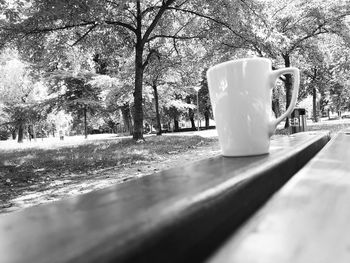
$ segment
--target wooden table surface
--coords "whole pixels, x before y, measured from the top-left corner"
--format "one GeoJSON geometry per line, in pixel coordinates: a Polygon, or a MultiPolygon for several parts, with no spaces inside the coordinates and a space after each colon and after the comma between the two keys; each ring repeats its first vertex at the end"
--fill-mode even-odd
{"type": "MultiPolygon", "coordinates": [[[[0,215],[0,262],[24,262],[28,263],[55,262],[190,262],[199,261],[211,254],[214,248],[244,221],[328,142],[328,133],[301,133],[296,135],[276,137],[272,140],[270,154],[255,157],[237,158],[225,158],[221,156],[200,161],[184,167],[180,167],[90,193],[52,203],[26,209],[16,212],[0,215]]],[[[340,162],[335,158],[329,165],[335,168],[340,162]]],[[[329,209],[334,209],[333,204],[328,202],[329,209]]],[[[320,195],[328,194],[326,188],[320,195]]],[[[346,208],[339,204],[340,208],[346,208]]]]}
{"type": "Polygon", "coordinates": [[[345,131],[340,133],[327,144],[321,152],[314,158],[274,195],[258,213],[247,221],[208,261],[212,263],[234,262],[247,263],[328,263],[332,262],[341,263],[350,263],[350,131],[345,131]]]}

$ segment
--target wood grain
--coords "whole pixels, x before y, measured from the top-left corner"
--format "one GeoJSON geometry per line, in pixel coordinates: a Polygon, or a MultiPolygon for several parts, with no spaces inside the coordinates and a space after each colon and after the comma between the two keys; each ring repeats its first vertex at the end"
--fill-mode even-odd
{"type": "Polygon", "coordinates": [[[278,189],[328,142],[328,133],[306,133],[290,136],[278,137],[272,141],[270,154],[255,157],[237,158],[226,158],[219,156],[194,163],[189,166],[169,170],[122,184],[76,197],[0,216],[0,262],[110,262],[193,262],[202,260],[207,256],[233,231],[278,189]]]}
{"type": "Polygon", "coordinates": [[[289,263],[327,263],[331,262],[344,263],[350,263],[350,133],[345,131],[340,133],[328,143],[325,148],[302,169],[253,217],[214,254],[208,262],[271,263],[278,262],[289,263]]]}

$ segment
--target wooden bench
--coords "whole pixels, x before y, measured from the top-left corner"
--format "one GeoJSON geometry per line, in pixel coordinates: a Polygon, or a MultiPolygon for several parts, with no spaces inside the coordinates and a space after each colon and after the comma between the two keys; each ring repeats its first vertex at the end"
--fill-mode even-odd
{"type": "Polygon", "coordinates": [[[289,263],[327,263],[331,262],[342,263],[350,263],[350,237],[349,233],[350,227],[350,131],[343,131],[331,140],[321,152],[317,155],[302,169],[251,218],[210,258],[209,262],[270,263],[278,262],[289,263]]]}
{"type": "MultiPolygon", "coordinates": [[[[53,262],[198,262],[208,258],[226,239],[319,151],[329,140],[329,133],[301,133],[288,136],[277,136],[272,140],[270,154],[261,156],[241,158],[225,158],[220,156],[200,161],[184,167],[180,167],[76,197],[7,214],[0,215],[0,262],[24,262],[28,263],[53,262]]],[[[338,203],[337,200],[327,201],[329,193],[322,183],[333,183],[333,187],[341,188],[342,184],[334,177],[319,183],[315,192],[314,200],[310,200],[307,192],[312,188],[311,183],[318,180],[316,175],[309,179],[299,180],[306,172],[302,172],[280,194],[286,205],[277,210],[282,212],[281,216],[276,215],[279,223],[276,229],[271,228],[269,236],[283,238],[277,231],[282,227],[286,234],[290,234],[287,227],[294,224],[288,217],[288,205],[300,205],[300,209],[291,209],[293,219],[310,205],[323,202],[332,214],[336,208],[345,209],[346,203],[338,203]],[[299,183],[301,188],[293,194],[297,200],[283,198],[283,194],[295,188],[299,183]]],[[[322,154],[313,166],[307,170],[321,170],[326,166],[337,168],[338,157],[332,158],[326,163],[322,163],[322,154]]],[[[224,256],[236,257],[224,248],[231,246],[231,239],[220,252],[212,257],[213,261],[229,262],[224,256]]],[[[315,216],[326,217],[323,210],[320,214],[314,209],[315,216]]],[[[331,145],[338,145],[339,136],[331,145]]],[[[262,235],[267,233],[262,226],[262,235]]],[[[299,242],[297,237],[290,242],[299,242]]],[[[244,249],[250,252],[248,244],[244,249]]],[[[238,258],[242,256],[236,249],[238,258]]],[[[345,231],[343,239],[347,238],[345,231]]],[[[317,222],[321,225],[321,218],[317,222]]],[[[333,233],[327,232],[330,237],[333,233]]]]}

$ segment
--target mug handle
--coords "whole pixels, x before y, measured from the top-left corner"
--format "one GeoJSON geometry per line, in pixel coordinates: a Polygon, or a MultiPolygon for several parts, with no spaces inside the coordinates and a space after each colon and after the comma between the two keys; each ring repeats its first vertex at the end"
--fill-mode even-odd
{"type": "Polygon", "coordinates": [[[292,112],[296,103],[299,89],[300,82],[300,78],[299,69],[298,69],[294,67],[288,67],[290,68],[285,68],[272,71],[271,75],[270,73],[271,88],[273,88],[277,79],[280,75],[289,74],[295,75],[294,76],[293,91],[291,101],[289,106],[285,112],[279,117],[275,120],[274,120],[270,123],[269,132],[269,136],[272,136],[278,124],[292,112]]]}

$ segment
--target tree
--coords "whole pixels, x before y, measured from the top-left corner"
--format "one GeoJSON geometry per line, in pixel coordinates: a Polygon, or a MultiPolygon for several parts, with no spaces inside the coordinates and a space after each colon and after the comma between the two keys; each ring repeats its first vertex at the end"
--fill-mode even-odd
{"type": "Polygon", "coordinates": [[[158,53],[153,56],[157,56],[148,64],[150,64],[147,69],[145,80],[145,84],[150,86],[152,88],[153,92],[155,111],[156,117],[156,121],[157,135],[161,135],[162,133],[162,129],[160,111],[159,102],[158,87],[164,85],[165,83],[165,75],[168,71],[169,67],[170,67],[168,63],[162,59],[161,55],[158,53]]]}
{"type": "Polygon", "coordinates": [[[199,95],[200,101],[199,103],[200,107],[200,113],[201,111],[204,116],[205,120],[205,126],[208,130],[209,127],[209,123],[210,117],[213,117],[212,109],[210,99],[208,85],[206,77],[206,73],[207,69],[204,69],[202,73],[201,88],[199,91],[199,95]]]}
{"type": "Polygon", "coordinates": [[[18,143],[24,142],[23,141],[25,127],[29,124],[33,126],[35,122],[39,120],[43,110],[37,107],[37,103],[39,103],[43,95],[38,92],[42,89],[37,81],[37,77],[30,65],[21,61],[17,52],[7,48],[1,55],[0,59],[1,63],[0,68],[0,105],[2,108],[3,116],[6,115],[6,122],[2,123],[13,127],[11,132],[14,136],[16,129],[18,132],[18,143]]]}
{"type": "MultiPolygon", "coordinates": [[[[219,42],[223,48],[230,48],[237,52],[243,49],[250,50],[259,56],[273,59],[275,69],[280,65],[284,67],[290,67],[293,63],[294,56],[298,56],[298,52],[306,48],[310,42],[314,40],[317,36],[325,34],[337,34],[346,35],[347,24],[346,19],[349,14],[349,5],[345,2],[325,2],[320,0],[306,1],[272,0],[242,1],[230,1],[230,4],[226,3],[224,10],[220,7],[214,5],[216,17],[216,19],[220,19],[225,23],[215,24],[217,31],[221,33],[217,38],[217,43],[219,42]],[[241,14],[238,19],[232,19],[232,13],[241,14]]],[[[288,74],[283,79],[285,84],[286,104],[288,108],[291,98],[292,76],[288,74]]],[[[286,127],[290,124],[286,121],[286,127]]]]}
{"type": "Polygon", "coordinates": [[[196,8],[195,1],[177,1],[173,0],[159,1],[128,1],[120,2],[108,1],[104,2],[91,0],[85,2],[73,1],[35,0],[22,9],[25,16],[17,18],[14,23],[8,22],[2,28],[4,32],[3,37],[6,42],[15,39],[27,40],[26,47],[31,46],[38,51],[38,45],[42,51],[46,40],[54,35],[59,34],[60,38],[64,39],[71,45],[87,43],[89,39],[99,38],[118,39],[119,43],[133,47],[134,53],[134,131],[133,136],[135,140],[144,138],[142,133],[143,127],[142,93],[144,71],[153,52],[152,46],[162,38],[181,39],[193,38],[199,36],[185,36],[181,34],[185,27],[195,22],[193,18],[194,14],[188,9],[185,17],[183,7],[196,8]],[[73,32],[68,35],[61,32],[73,32]],[[176,23],[168,23],[175,19],[176,23]],[[181,19],[175,18],[181,15],[181,19]]]}
{"type": "Polygon", "coordinates": [[[299,52],[302,62],[299,62],[299,67],[303,68],[304,81],[306,86],[305,90],[307,94],[311,94],[313,99],[313,117],[314,121],[318,121],[318,110],[324,111],[324,107],[329,103],[334,104],[329,106],[339,110],[346,109],[345,102],[347,97],[349,97],[347,90],[349,67],[347,57],[349,57],[349,46],[346,41],[342,36],[332,35],[325,34],[317,37],[309,44],[307,49],[304,49],[299,52]],[[316,101],[316,100],[318,100],[318,107],[316,101]],[[327,94],[329,98],[326,98],[327,94]]]}
{"type": "MultiPolygon", "coordinates": [[[[340,34],[346,26],[345,18],[350,14],[348,6],[344,3],[334,2],[330,2],[326,4],[323,1],[316,0],[307,2],[301,1],[296,1],[292,2],[288,1],[278,2],[282,4],[282,8],[279,7],[266,9],[264,22],[263,24],[270,26],[269,31],[270,37],[267,42],[267,47],[263,50],[273,57],[281,56],[285,67],[290,67],[293,54],[296,55],[306,49],[310,49],[310,42],[315,40],[318,36],[326,34],[340,34]]],[[[284,79],[286,96],[286,107],[290,105],[291,95],[292,79],[291,75],[287,74],[284,79]]],[[[266,4],[270,5],[272,1],[266,1],[266,4]]],[[[286,127],[288,127],[289,122],[286,120],[286,127]]]]}
{"type": "Polygon", "coordinates": [[[90,72],[81,72],[77,73],[70,71],[58,71],[53,73],[52,73],[48,79],[47,84],[50,88],[49,93],[56,95],[52,98],[48,99],[47,104],[50,104],[51,109],[62,110],[72,113],[79,119],[83,118],[84,122],[84,133],[86,139],[88,134],[87,127],[87,114],[93,115],[102,107],[100,93],[102,92],[99,88],[92,86],[89,82],[95,74],[90,72]]]}
{"type": "MultiPolygon", "coordinates": [[[[312,94],[312,110],[313,122],[319,122],[319,116],[318,101],[317,103],[318,98],[318,94],[324,93],[328,88],[329,83],[330,71],[328,67],[319,60],[319,64],[314,63],[310,65],[309,68],[304,69],[302,73],[305,76],[304,81],[304,85],[307,85],[305,90],[305,94],[312,94]]],[[[315,61],[318,58],[313,58],[315,63],[315,61]]]]}
{"type": "MultiPolygon", "coordinates": [[[[170,89],[174,87],[177,83],[181,82],[181,74],[179,73],[179,69],[181,66],[181,60],[178,53],[176,53],[174,48],[163,48],[159,47],[157,51],[153,51],[153,56],[149,59],[149,63],[147,68],[145,72],[145,76],[144,81],[147,86],[151,87],[153,94],[155,113],[156,121],[157,125],[157,135],[162,135],[162,129],[160,112],[159,93],[159,88],[165,88],[170,89]]],[[[163,101],[167,99],[163,94],[163,101]]]]}

